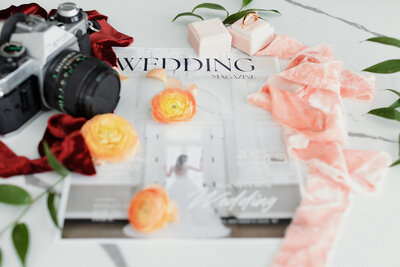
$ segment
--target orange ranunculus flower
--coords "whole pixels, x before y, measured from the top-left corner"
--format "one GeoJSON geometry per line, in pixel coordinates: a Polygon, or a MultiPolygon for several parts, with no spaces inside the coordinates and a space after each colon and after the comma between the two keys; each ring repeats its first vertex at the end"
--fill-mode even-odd
{"type": "Polygon", "coordinates": [[[120,162],[138,153],[140,149],[138,134],[132,124],[120,116],[110,113],[108,114],[102,114],[94,117],[86,122],[81,129],[82,134],[93,158],[95,163],[101,164],[107,161],[110,162],[120,162]]]}
{"type": "Polygon", "coordinates": [[[128,215],[130,224],[139,232],[148,233],[152,232],[165,226],[170,222],[178,222],[178,211],[175,203],[169,199],[167,193],[161,185],[151,185],[138,193],[134,196],[130,204],[128,215]]]}
{"type": "Polygon", "coordinates": [[[174,123],[179,122],[190,121],[195,115],[197,111],[196,101],[193,95],[189,90],[177,89],[165,89],[157,95],[153,97],[151,102],[152,110],[152,115],[155,120],[161,123],[174,123]]]}

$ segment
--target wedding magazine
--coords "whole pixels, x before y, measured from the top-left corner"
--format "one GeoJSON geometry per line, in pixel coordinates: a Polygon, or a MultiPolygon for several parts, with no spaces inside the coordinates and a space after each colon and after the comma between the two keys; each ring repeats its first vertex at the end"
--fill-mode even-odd
{"type": "Polygon", "coordinates": [[[282,237],[301,199],[301,183],[297,164],[288,156],[282,134],[283,128],[275,122],[270,113],[247,103],[247,96],[262,88],[270,75],[280,71],[282,62],[274,57],[251,57],[237,50],[217,57],[198,58],[192,49],[154,49],[129,47],[115,49],[118,59],[118,67],[125,79],[122,83],[121,100],[115,112],[130,121],[139,133],[140,141],[140,154],[127,162],[115,164],[108,163],[97,167],[97,177],[85,177],[73,174],[67,178],[61,198],[59,220],[63,227],[60,236],[62,240],[87,239],[130,239],[169,238],[201,239],[210,238],[261,238],[282,237]],[[160,80],[145,78],[146,73],[153,68],[165,68],[168,72],[168,77],[181,79],[184,85],[195,83],[199,89],[197,99],[197,113],[192,121],[179,124],[160,124],[152,118],[150,100],[165,87],[160,80]],[[155,183],[163,186],[171,199],[178,205],[179,221],[149,234],[140,233],[129,224],[128,217],[129,204],[135,194],[147,186],[155,183]],[[187,171],[179,174],[171,171],[178,164],[185,164],[187,171]]]}

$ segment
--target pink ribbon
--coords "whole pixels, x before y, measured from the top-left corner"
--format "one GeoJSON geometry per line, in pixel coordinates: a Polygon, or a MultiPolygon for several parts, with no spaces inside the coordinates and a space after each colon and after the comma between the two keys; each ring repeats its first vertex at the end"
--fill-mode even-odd
{"type": "Polygon", "coordinates": [[[285,35],[278,35],[270,45],[259,51],[256,55],[266,55],[292,59],[287,68],[282,72],[271,76],[266,84],[260,91],[249,96],[248,102],[271,112],[275,120],[285,126],[285,137],[289,153],[294,157],[306,163],[308,167],[308,177],[304,196],[291,224],[286,232],[283,244],[274,261],[272,267],[319,267],[326,266],[329,252],[332,248],[339,231],[341,222],[350,202],[350,195],[354,192],[363,193],[376,191],[390,161],[389,155],[383,152],[344,150],[347,136],[346,118],[341,98],[352,98],[362,101],[371,101],[374,95],[374,77],[361,75],[348,70],[343,70],[342,62],[334,60],[331,47],[327,45],[308,47],[285,35]]]}

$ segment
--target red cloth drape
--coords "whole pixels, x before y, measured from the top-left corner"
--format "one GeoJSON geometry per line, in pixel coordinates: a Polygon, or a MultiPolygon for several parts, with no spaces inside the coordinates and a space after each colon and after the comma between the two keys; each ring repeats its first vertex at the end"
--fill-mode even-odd
{"type": "Polygon", "coordinates": [[[0,10],[0,20],[6,19],[10,16],[16,13],[33,14],[40,16],[44,18],[47,18],[47,11],[35,3],[30,3],[32,4],[25,4],[18,6],[11,5],[8,9],[0,10]]]}
{"type": "Polygon", "coordinates": [[[87,175],[92,175],[96,173],[90,152],[79,130],[86,121],[84,118],[75,118],[66,114],[58,114],[53,116],[49,119],[47,128],[45,132],[42,140],[39,145],[39,153],[42,158],[31,160],[23,156],[18,156],[3,143],[0,140],[0,177],[8,177],[18,175],[44,172],[52,169],[49,165],[43,151],[43,142],[46,141],[50,147],[51,151],[60,162],[70,170],[79,173],[87,175]]]}

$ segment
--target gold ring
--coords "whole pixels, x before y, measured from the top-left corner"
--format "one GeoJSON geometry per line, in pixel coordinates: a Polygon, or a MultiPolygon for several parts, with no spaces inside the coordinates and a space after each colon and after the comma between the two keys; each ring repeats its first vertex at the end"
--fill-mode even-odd
{"type": "Polygon", "coordinates": [[[241,27],[244,28],[246,27],[246,25],[252,17],[254,17],[254,21],[257,21],[258,19],[258,14],[255,12],[251,12],[249,13],[243,18],[241,27]]]}

